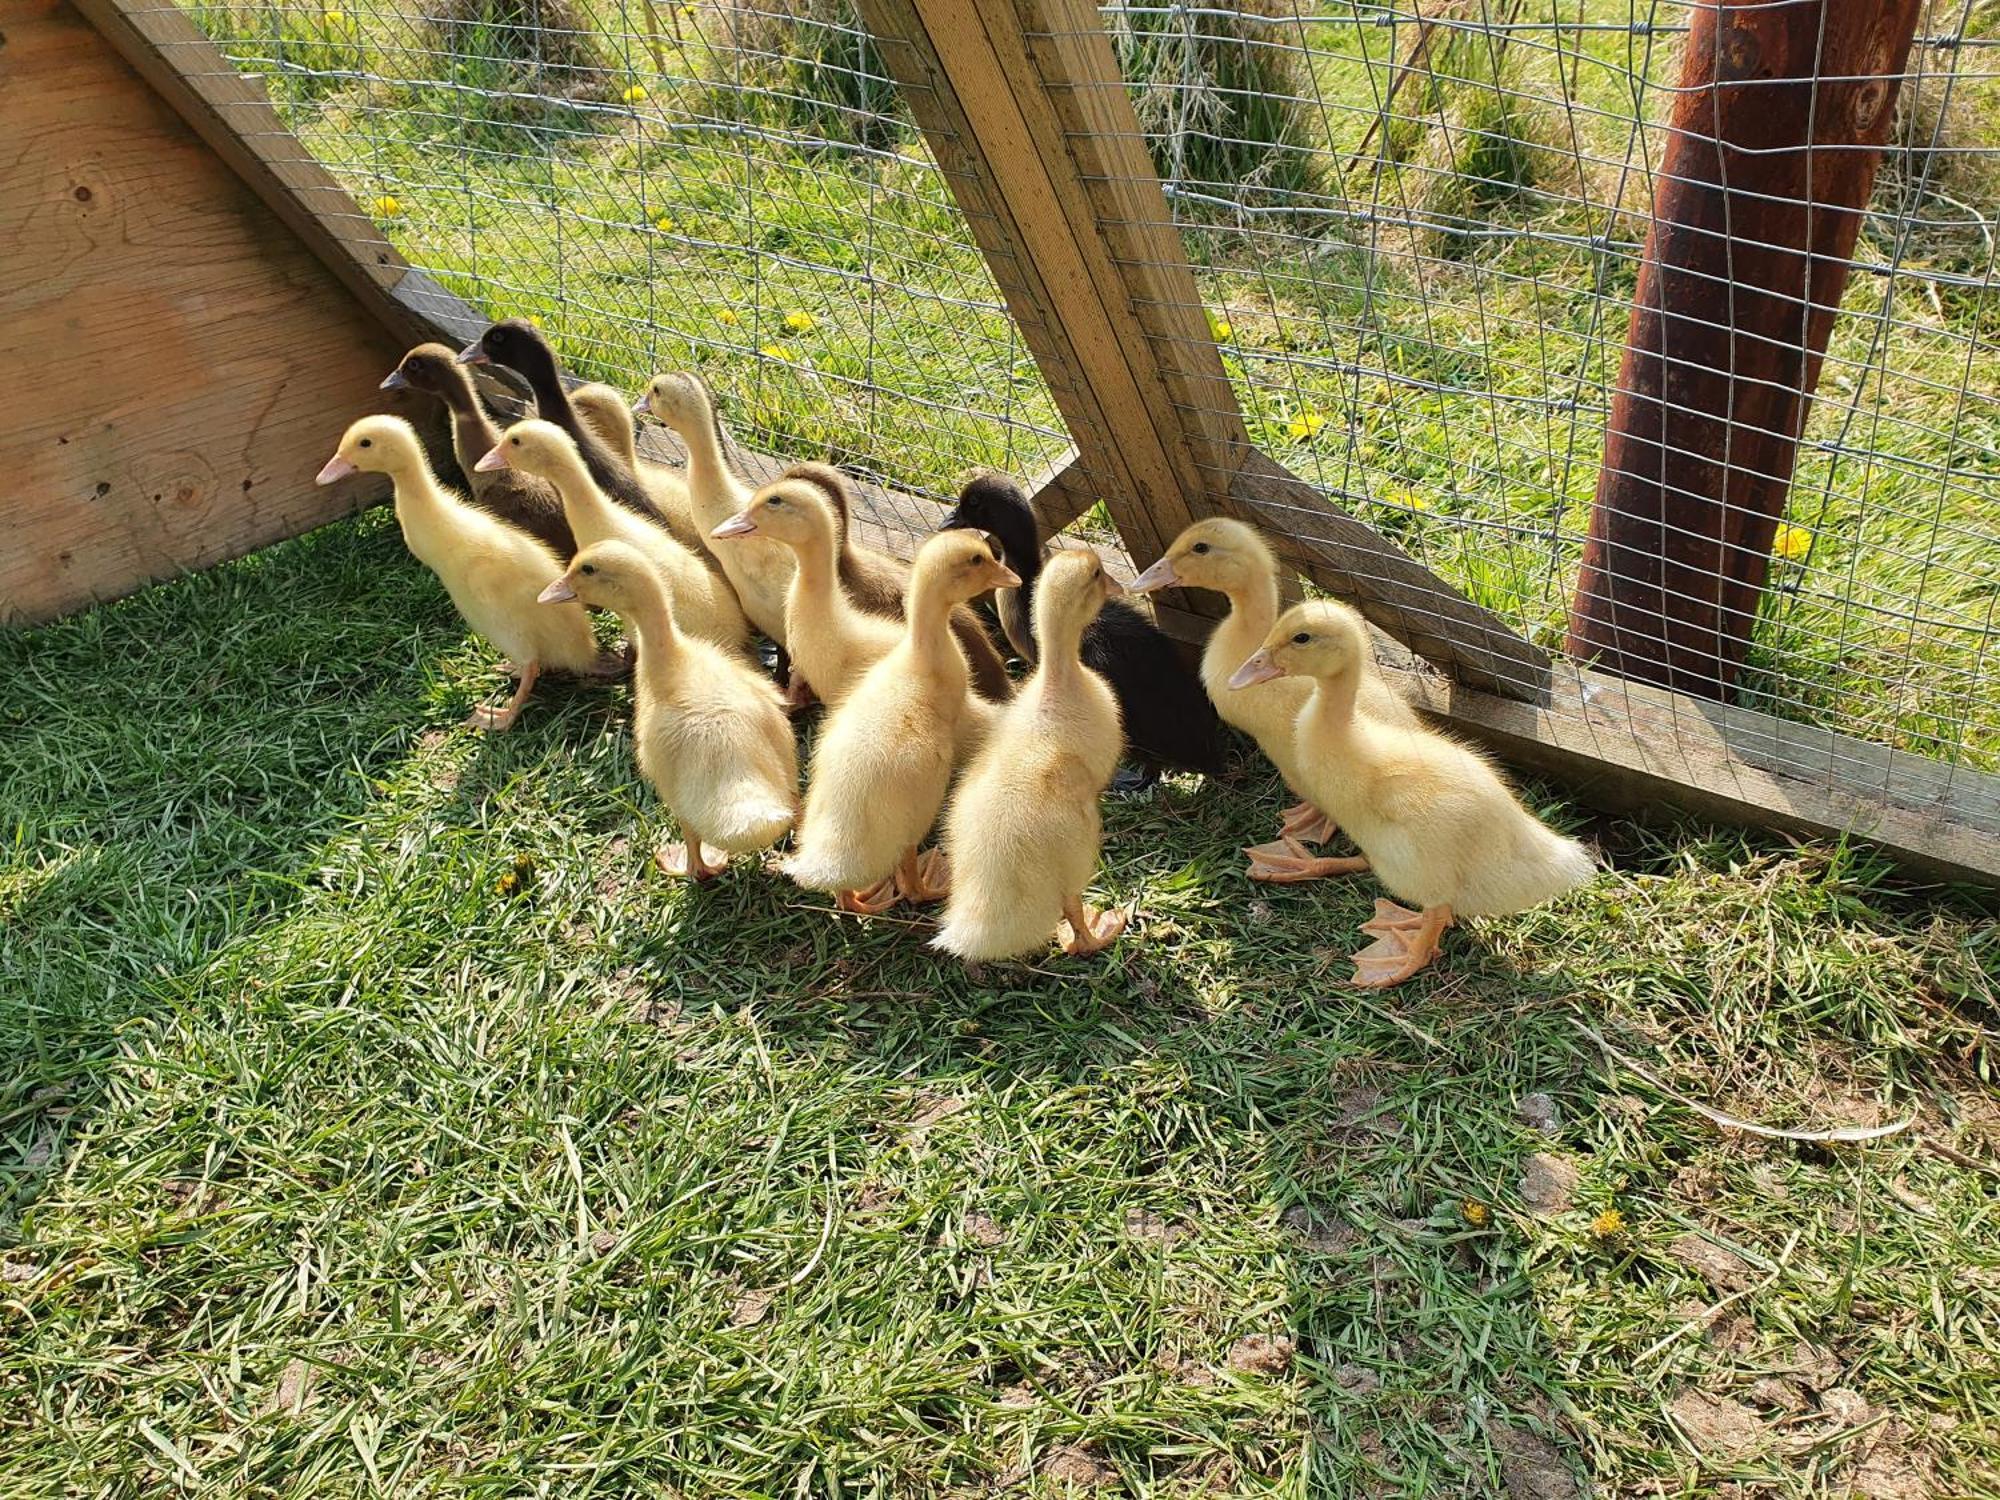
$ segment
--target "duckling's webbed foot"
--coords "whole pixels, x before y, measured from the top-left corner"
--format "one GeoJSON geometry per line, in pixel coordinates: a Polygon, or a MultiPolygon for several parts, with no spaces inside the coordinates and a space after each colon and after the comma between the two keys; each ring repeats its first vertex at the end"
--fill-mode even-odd
{"type": "Polygon", "coordinates": [[[728,852],[707,844],[691,835],[685,842],[674,842],[663,845],[655,853],[655,863],[666,874],[699,882],[714,878],[726,869],[729,858],[728,852]]]}
{"type": "Polygon", "coordinates": [[[924,904],[945,899],[950,893],[949,864],[946,856],[935,847],[919,854],[914,847],[905,854],[892,878],[900,898],[914,904],[924,904]]]}
{"type": "Polygon", "coordinates": [[[1281,838],[1294,839],[1303,844],[1323,844],[1329,842],[1339,830],[1332,818],[1308,802],[1301,801],[1284,810],[1281,816],[1281,838]]]}
{"type": "Polygon", "coordinates": [[[1140,796],[1149,792],[1158,783],[1161,773],[1158,766],[1144,763],[1126,763],[1120,765],[1108,788],[1116,796],[1140,796]]]}
{"type": "Polygon", "coordinates": [[[895,904],[898,894],[895,876],[891,875],[865,890],[838,892],[835,898],[836,909],[856,915],[875,915],[887,911],[895,904]]]}
{"type": "Polygon", "coordinates": [[[1376,934],[1376,941],[1353,955],[1355,970],[1352,982],[1358,987],[1385,988],[1405,981],[1427,966],[1437,955],[1442,934],[1453,923],[1449,907],[1439,906],[1415,913],[1390,901],[1377,899],[1377,916],[1361,926],[1363,931],[1376,934]]]}
{"type": "Polygon", "coordinates": [[[484,704],[477,706],[464,722],[466,726],[479,728],[491,732],[500,732],[511,728],[532,691],[540,671],[539,661],[529,661],[520,673],[520,679],[515,692],[504,706],[497,708],[484,704]]]}
{"type": "Polygon", "coordinates": [[[1295,837],[1286,835],[1277,842],[1248,847],[1243,851],[1250,858],[1249,877],[1254,880],[1271,883],[1299,883],[1366,870],[1370,867],[1365,856],[1327,857],[1314,855],[1295,837]]]}
{"type": "Polygon", "coordinates": [[[1065,916],[1057,928],[1056,938],[1063,951],[1070,956],[1088,956],[1109,947],[1123,931],[1127,923],[1127,912],[1122,908],[1094,909],[1077,897],[1069,897],[1064,902],[1065,916]]]}

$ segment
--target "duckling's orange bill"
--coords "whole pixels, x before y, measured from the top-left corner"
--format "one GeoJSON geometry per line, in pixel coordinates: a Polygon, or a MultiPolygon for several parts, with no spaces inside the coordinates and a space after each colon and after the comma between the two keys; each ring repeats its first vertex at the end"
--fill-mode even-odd
{"type": "Polygon", "coordinates": [[[1229,679],[1227,685],[1231,690],[1239,690],[1286,675],[1283,669],[1274,662],[1268,649],[1257,653],[1245,661],[1229,679]]]}
{"type": "Polygon", "coordinates": [[[1129,593],[1144,593],[1167,587],[1177,586],[1180,581],[1170,558],[1162,557],[1136,577],[1129,586],[1129,593]]]}
{"type": "Polygon", "coordinates": [[[316,484],[324,486],[359,472],[356,464],[337,454],[328,460],[316,476],[316,484]]]}
{"type": "Polygon", "coordinates": [[[745,513],[738,513],[716,526],[710,534],[713,538],[723,539],[753,534],[757,531],[756,523],[745,513]]]}
{"type": "Polygon", "coordinates": [[[458,353],[457,362],[464,364],[482,364],[490,362],[490,358],[484,350],[480,340],[475,340],[458,353]]]}
{"type": "Polygon", "coordinates": [[[546,604],[573,601],[578,597],[567,575],[556,578],[537,597],[537,602],[546,604]]]}
{"type": "Polygon", "coordinates": [[[410,382],[400,367],[390,372],[380,383],[379,389],[387,390],[400,389],[408,386],[410,382]]]}
{"type": "Polygon", "coordinates": [[[488,472],[506,469],[510,466],[501,446],[496,445],[473,464],[476,472],[488,472]]]}

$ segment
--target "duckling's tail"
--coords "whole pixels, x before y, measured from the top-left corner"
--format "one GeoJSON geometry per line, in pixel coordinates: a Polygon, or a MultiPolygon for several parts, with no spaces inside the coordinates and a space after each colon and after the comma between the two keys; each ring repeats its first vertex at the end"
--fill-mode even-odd
{"type": "Polygon", "coordinates": [[[725,805],[718,820],[718,827],[706,836],[718,846],[736,852],[744,852],[769,847],[783,837],[794,822],[794,809],[764,794],[747,792],[743,796],[725,805]]]}
{"type": "Polygon", "coordinates": [[[1060,896],[1051,899],[1049,891],[1018,888],[999,892],[984,890],[977,868],[953,866],[953,885],[943,923],[929,945],[971,963],[1029,955],[1048,946],[1061,915],[1060,896]]]}

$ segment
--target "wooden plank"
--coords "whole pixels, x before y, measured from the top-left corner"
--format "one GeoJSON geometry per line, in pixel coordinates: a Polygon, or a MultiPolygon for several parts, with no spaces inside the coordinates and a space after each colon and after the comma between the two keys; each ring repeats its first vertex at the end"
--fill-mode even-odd
{"type": "MultiPolygon", "coordinates": [[[[1131,292],[1099,229],[1096,209],[1014,9],[960,0],[859,0],[859,8],[951,186],[1088,468],[1103,479],[1103,500],[1134,553],[1153,556],[1199,512],[1195,505],[1211,483],[1182,435],[1180,415],[1152,360],[1152,346],[1133,316],[1131,292]]],[[[1122,102],[1125,94],[1109,44],[1092,12],[1097,51],[1069,59],[1122,102]]]]}
{"type": "Polygon", "coordinates": [[[1264,532],[1287,562],[1318,584],[1358,607],[1379,628],[1469,687],[1531,702],[1545,691],[1551,666],[1547,655],[1399,549],[1388,547],[1363,523],[1330,504],[1320,491],[1258,451],[1240,470],[1228,501],[1231,509],[1264,532]]]}
{"type": "Polygon", "coordinates": [[[1636,678],[1714,697],[1735,681],[1746,658],[1804,425],[1878,165],[1921,6],[1918,0],[1820,0],[1776,6],[1765,0],[1722,0],[1690,9],[1691,29],[1608,428],[1603,466],[1571,613],[1568,653],[1636,678]]]}
{"type": "Polygon", "coordinates": [[[375,386],[401,347],[364,316],[333,277],[73,8],[56,0],[6,0],[0,8],[0,141],[0,322],[14,375],[0,440],[0,530],[0,620],[34,621],[243,553],[347,513],[371,496],[360,487],[319,490],[311,479],[347,421],[382,404],[375,386]]]}
{"type": "Polygon", "coordinates": [[[159,0],[70,0],[106,41],[356,297],[412,344],[414,327],[397,323],[403,307],[393,295],[409,267],[343,187],[282,123],[259,80],[241,74],[178,6],[159,0]]]}
{"type": "Polygon", "coordinates": [[[2000,776],[1938,763],[1835,733],[1584,669],[1558,662],[1546,703],[1529,704],[1477,692],[1423,671],[1384,665],[1392,681],[1415,705],[1518,767],[1555,776],[1587,804],[1618,812],[1673,806],[1718,821],[1823,838],[1850,836],[1879,846],[1899,862],[1930,877],[2000,886],[2000,776]]]}

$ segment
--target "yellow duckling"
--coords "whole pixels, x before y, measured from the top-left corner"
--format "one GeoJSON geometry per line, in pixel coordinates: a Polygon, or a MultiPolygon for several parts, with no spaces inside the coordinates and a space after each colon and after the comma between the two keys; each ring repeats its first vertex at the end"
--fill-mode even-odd
{"type": "Polygon", "coordinates": [[[596,484],[572,439],[554,424],[532,419],[509,427],[498,445],[476,463],[477,470],[516,468],[552,482],[560,495],[579,549],[606,540],[620,540],[644,553],[669,588],[679,629],[727,648],[742,648],[748,640],[748,627],[729,585],[665,528],[610,500],[596,484]]]}
{"type": "Polygon", "coordinates": [[[1065,952],[1080,956],[1106,948],[1125,927],[1123,910],[1093,911],[1082,894],[1097,865],[1101,835],[1100,797],[1116,768],[1123,741],[1117,699],[1107,682],[1079,660],[1083,632],[1107,598],[1123,593],[1093,552],[1063,551],[1050,560],[1037,583],[1032,611],[1038,626],[1039,665],[1012,701],[1002,707],[985,745],[966,772],[946,816],[944,844],[952,882],[944,923],[931,945],[970,961],[1019,957],[1046,944],[1053,930],[1065,952]]]}
{"type": "Polygon", "coordinates": [[[620,540],[605,540],[587,545],[539,597],[547,604],[574,610],[574,601],[616,611],[638,644],[634,681],[634,747],[640,769],[680,824],[684,841],[663,846],[654,857],[663,871],[701,881],[722,872],[730,855],[768,848],[790,829],[796,812],[797,762],[793,735],[774,687],[740,657],[678,627],[669,592],[648,554],[620,540]]]}
{"type": "MultiPolygon", "coordinates": [[[[1233,519],[1211,518],[1194,523],[1178,535],[1162,557],[1132,582],[1135,593],[1170,587],[1201,588],[1223,593],[1231,611],[1212,631],[1201,658],[1201,679],[1221,719],[1252,737],[1296,796],[1304,788],[1292,762],[1293,727],[1311,689],[1303,680],[1281,679],[1239,688],[1231,685],[1231,675],[1247,656],[1258,649],[1281,611],[1280,566],[1271,548],[1253,527],[1233,519]]],[[[1249,848],[1251,878],[1291,884],[1363,868],[1351,860],[1315,858],[1303,845],[1327,842],[1338,830],[1335,822],[1306,799],[1283,812],[1278,841],[1249,848]]],[[[1363,702],[1375,716],[1415,725],[1415,711],[1373,672],[1361,689],[1363,702]]]]}
{"type": "Polygon", "coordinates": [[[1355,610],[1333,602],[1309,602],[1288,609],[1229,682],[1238,689],[1288,676],[1309,682],[1310,693],[1296,723],[1292,762],[1312,803],[1327,810],[1349,833],[1387,889],[1422,908],[1420,912],[1378,899],[1376,917],[1362,927],[1377,940],[1355,955],[1356,984],[1383,988],[1405,980],[1429,963],[1454,915],[1504,915],[1528,909],[1588,880],[1596,870],[1593,858],[1580,843],[1555,833],[1522,806],[1485,757],[1417,722],[1376,713],[1360,692],[1372,672],[1372,649],[1365,623],[1355,610]]]}
{"type": "Polygon", "coordinates": [[[908,600],[908,621],[900,643],[865,672],[826,723],[816,751],[798,849],[783,867],[802,887],[834,893],[842,910],[870,913],[886,910],[899,896],[919,903],[946,895],[946,872],[935,850],[919,859],[917,847],[938,816],[974,702],[968,662],[951,629],[952,608],[992,588],[1018,586],[1020,579],[1001,561],[999,544],[984,532],[952,531],[932,536],[917,553],[908,600]]]}
{"type": "Polygon", "coordinates": [[[399,417],[371,415],[349,426],[336,452],[316,476],[322,486],[358,472],[387,474],[393,485],[396,516],[409,551],[439,577],[466,623],[513,658],[507,669],[520,675],[517,689],[503,708],[479,707],[465,722],[491,731],[511,728],[544,668],[589,675],[615,675],[621,666],[598,651],[587,617],[579,606],[553,611],[534,607],[538,590],[563,565],[548,545],[439,486],[413,428],[399,417]]]}
{"type": "Polygon", "coordinates": [[[754,492],[729,463],[726,442],[711,393],[699,377],[686,371],[656,374],[631,411],[648,412],[677,433],[688,455],[687,482],[693,524],[734,588],[749,622],[781,648],[785,645],[785,608],[794,570],[793,553],[778,540],[752,535],[717,546],[711,533],[751,504],[754,492]]]}
{"type": "Polygon", "coordinates": [[[727,543],[736,538],[769,539],[789,549],[795,563],[786,598],[784,640],[794,666],[826,705],[838,706],[866,672],[904,637],[901,619],[859,607],[841,576],[840,562],[844,547],[844,522],[828,490],[810,477],[790,473],[757,491],[748,506],[713,529],[712,536],[727,543]]]}

